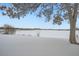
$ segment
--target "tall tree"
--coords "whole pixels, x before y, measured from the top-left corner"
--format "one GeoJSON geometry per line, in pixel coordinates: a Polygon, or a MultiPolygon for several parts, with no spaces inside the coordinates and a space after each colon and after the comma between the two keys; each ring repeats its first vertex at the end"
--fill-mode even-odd
{"type": "Polygon", "coordinates": [[[78,44],[76,41],[75,32],[76,34],[75,30],[76,32],[76,24],[78,12],[79,7],[78,9],[79,4],[75,3],[65,3],[67,4],[63,3],[12,3],[10,8],[6,8],[5,11],[6,9],[6,15],[7,15],[12,18],[16,18],[20,19],[20,17],[23,17],[27,15],[25,14],[32,13],[37,13],[35,14],[39,17],[41,17],[45,16],[47,21],[50,22],[48,21],[52,20],[54,25],[55,24],[61,25],[64,19],[65,20],[69,20],[70,26],[70,38],[69,39],[70,43],[74,44],[78,44]]]}

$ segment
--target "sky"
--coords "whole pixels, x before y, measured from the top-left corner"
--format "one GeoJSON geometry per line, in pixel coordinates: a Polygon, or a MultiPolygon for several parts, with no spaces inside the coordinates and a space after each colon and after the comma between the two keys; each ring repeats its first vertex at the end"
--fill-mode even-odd
{"type": "MultiPolygon", "coordinates": [[[[37,17],[36,16],[32,14],[30,14],[26,15],[23,19],[22,17],[20,20],[16,18],[13,19],[8,17],[9,16],[0,16],[0,27],[4,26],[4,24],[6,24],[19,28],[35,28],[48,29],[69,29],[69,23],[67,21],[63,21],[62,25],[55,25],[51,23],[53,22],[45,22],[45,18],[41,18],[37,17]]],[[[79,29],[79,19],[77,22],[77,26],[79,29]]],[[[1,11],[0,10],[0,12],[1,12],[1,11]]]]}
{"type": "Polygon", "coordinates": [[[15,27],[22,28],[36,28],[49,29],[61,29],[59,28],[64,29],[69,28],[69,25],[67,21],[64,21],[62,25],[55,25],[51,23],[53,22],[45,22],[45,19],[44,18],[40,18],[32,15],[28,15],[26,16],[23,18],[22,18],[19,20],[15,18],[15,19],[10,18],[7,16],[0,16],[0,26],[3,26],[4,24],[8,24],[15,27]]]}

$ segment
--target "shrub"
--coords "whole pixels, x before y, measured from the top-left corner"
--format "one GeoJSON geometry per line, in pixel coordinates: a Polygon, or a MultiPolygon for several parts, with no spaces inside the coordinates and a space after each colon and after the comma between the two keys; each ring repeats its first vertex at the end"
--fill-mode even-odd
{"type": "Polygon", "coordinates": [[[5,24],[4,27],[4,34],[14,34],[16,32],[14,27],[7,24],[5,24]]]}

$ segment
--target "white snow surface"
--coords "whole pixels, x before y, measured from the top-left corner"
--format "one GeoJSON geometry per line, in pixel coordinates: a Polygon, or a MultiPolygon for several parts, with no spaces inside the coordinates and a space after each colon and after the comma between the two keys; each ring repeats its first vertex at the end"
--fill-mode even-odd
{"type": "MultiPolygon", "coordinates": [[[[79,56],[79,45],[70,44],[68,40],[69,38],[69,31],[59,31],[55,30],[57,31],[51,30],[29,30],[23,31],[25,30],[20,30],[19,32],[19,30],[16,32],[17,33],[12,35],[0,34],[0,56],[64,56],[62,55],[67,56],[79,56]]],[[[79,33],[77,30],[76,34],[78,35],[77,40],[78,42],[79,40],[79,33]]]]}

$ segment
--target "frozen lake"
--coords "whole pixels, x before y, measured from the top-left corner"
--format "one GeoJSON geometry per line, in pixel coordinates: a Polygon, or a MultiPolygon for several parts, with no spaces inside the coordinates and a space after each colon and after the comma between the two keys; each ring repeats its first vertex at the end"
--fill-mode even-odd
{"type": "MultiPolygon", "coordinates": [[[[63,38],[68,39],[69,37],[69,35],[70,31],[66,31],[62,30],[64,31],[58,30],[60,31],[54,30],[30,30],[22,31],[20,30],[16,32],[16,35],[22,35],[34,37],[37,37],[39,33],[39,37],[52,38],[60,38],[65,39],[63,38]]],[[[79,37],[79,31],[76,31],[76,35],[78,35],[79,37]]]]}
{"type": "MultiPolygon", "coordinates": [[[[69,56],[70,55],[74,55],[72,56],[77,55],[79,56],[79,45],[70,44],[68,40],[69,36],[69,31],[59,31],[45,30],[28,30],[26,31],[17,31],[16,34],[12,35],[8,35],[0,34],[0,55],[3,56],[50,56],[59,55],[57,56],[62,55],[60,56],[64,55],[69,56]]],[[[79,32],[77,32],[75,33],[79,35],[79,32]]],[[[79,37],[76,39],[79,40],[79,37]]]]}

